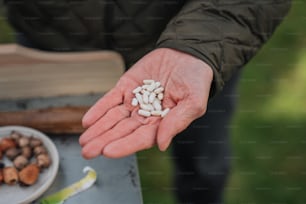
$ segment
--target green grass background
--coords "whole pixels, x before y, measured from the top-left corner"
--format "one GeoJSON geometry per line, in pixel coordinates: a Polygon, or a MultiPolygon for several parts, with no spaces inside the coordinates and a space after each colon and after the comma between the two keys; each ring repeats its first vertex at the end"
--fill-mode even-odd
{"type": "MultiPolygon", "coordinates": [[[[270,41],[264,46],[258,54],[244,69],[239,88],[237,111],[229,128],[232,134],[232,144],[233,154],[230,158],[233,165],[232,172],[225,193],[225,203],[230,204],[306,204],[306,13],[306,0],[294,0],[289,14],[270,41]]],[[[171,204],[175,203],[171,181],[172,164],[169,152],[163,153],[155,148],[138,153],[138,158],[143,194],[145,204],[171,204]]],[[[8,25],[4,16],[3,8],[0,8],[0,43],[14,42],[14,33],[8,25]]]]}

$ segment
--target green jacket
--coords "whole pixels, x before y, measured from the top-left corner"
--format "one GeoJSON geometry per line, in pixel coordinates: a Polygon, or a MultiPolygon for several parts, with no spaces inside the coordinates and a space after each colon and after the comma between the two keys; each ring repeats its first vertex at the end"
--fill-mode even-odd
{"type": "Polygon", "coordinates": [[[111,49],[120,52],[126,60],[128,65],[132,64],[146,53],[155,48],[162,47],[173,48],[193,55],[201,59],[210,65],[214,72],[214,79],[211,94],[220,91],[236,70],[244,66],[255,54],[260,47],[267,41],[288,11],[290,6],[290,0],[176,0],[66,0],[6,0],[9,19],[16,30],[22,33],[36,46],[41,49],[56,51],[73,51],[103,49],[111,49]]]}

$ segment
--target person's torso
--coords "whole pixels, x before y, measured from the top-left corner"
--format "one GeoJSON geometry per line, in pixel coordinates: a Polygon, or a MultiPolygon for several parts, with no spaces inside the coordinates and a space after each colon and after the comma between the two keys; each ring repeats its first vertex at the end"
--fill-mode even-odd
{"type": "Polygon", "coordinates": [[[35,0],[25,1],[21,4],[14,4],[14,1],[7,0],[7,4],[9,9],[9,19],[16,28],[37,45],[43,49],[48,50],[81,50],[104,49],[112,49],[117,51],[124,55],[131,62],[136,60],[148,51],[152,49],[160,34],[166,26],[170,19],[174,17],[184,3],[183,0],[158,0],[154,1],[150,0],[93,0],[65,1],[59,0],[47,1],[35,0]]]}

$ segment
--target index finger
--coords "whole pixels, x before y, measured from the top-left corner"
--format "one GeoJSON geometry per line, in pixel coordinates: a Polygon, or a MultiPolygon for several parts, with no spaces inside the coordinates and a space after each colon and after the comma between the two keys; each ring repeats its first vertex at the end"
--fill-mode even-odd
{"type": "Polygon", "coordinates": [[[109,110],[114,107],[122,103],[123,99],[123,95],[119,89],[115,87],[107,93],[92,106],[83,117],[82,122],[83,127],[86,128],[87,128],[93,124],[100,118],[109,110]]]}

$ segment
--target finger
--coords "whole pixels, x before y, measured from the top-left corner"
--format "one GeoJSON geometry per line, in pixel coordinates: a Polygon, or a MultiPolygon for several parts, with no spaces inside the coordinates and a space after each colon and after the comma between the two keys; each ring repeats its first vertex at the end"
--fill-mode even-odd
{"type": "Polygon", "coordinates": [[[122,93],[116,88],[114,88],[106,94],[99,100],[95,103],[95,105],[90,108],[84,116],[82,120],[83,127],[86,128],[87,128],[93,124],[100,118],[108,111],[112,108],[122,103],[122,93]]]}
{"type": "Polygon", "coordinates": [[[110,110],[101,118],[93,125],[91,126],[80,136],[79,141],[80,145],[83,146],[91,140],[96,137],[102,134],[114,126],[119,122],[125,118],[129,117],[130,115],[130,111],[126,109],[124,105],[120,105],[110,110]]]}
{"type": "Polygon", "coordinates": [[[89,159],[99,156],[102,152],[105,146],[111,142],[119,139],[131,133],[136,129],[141,126],[141,122],[132,118],[126,118],[119,122],[118,124],[108,131],[101,135],[100,135],[89,142],[84,146],[82,150],[82,154],[84,158],[89,159]]]}
{"type": "Polygon", "coordinates": [[[197,118],[197,116],[196,112],[193,112],[191,108],[187,105],[184,105],[187,103],[181,103],[183,104],[179,104],[170,110],[168,114],[161,120],[158,131],[157,136],[157,142],[158,146],[161,151],[165,151],[167,149],[173,138],[175,136],[182,131],[188,127],[193,120],[197,118]]]}
{"type": "Polygon", "coordinates": [[[111,158],[118,158],[130,155],[138,151],[150,148],[156,143],[156,133],[158,125],[156,124],[148,124],[150,125],[146,125],[142,126],[129,135],[125,137],[115,141],[107,145],[102,152],[104,156],[111,158]]]}

